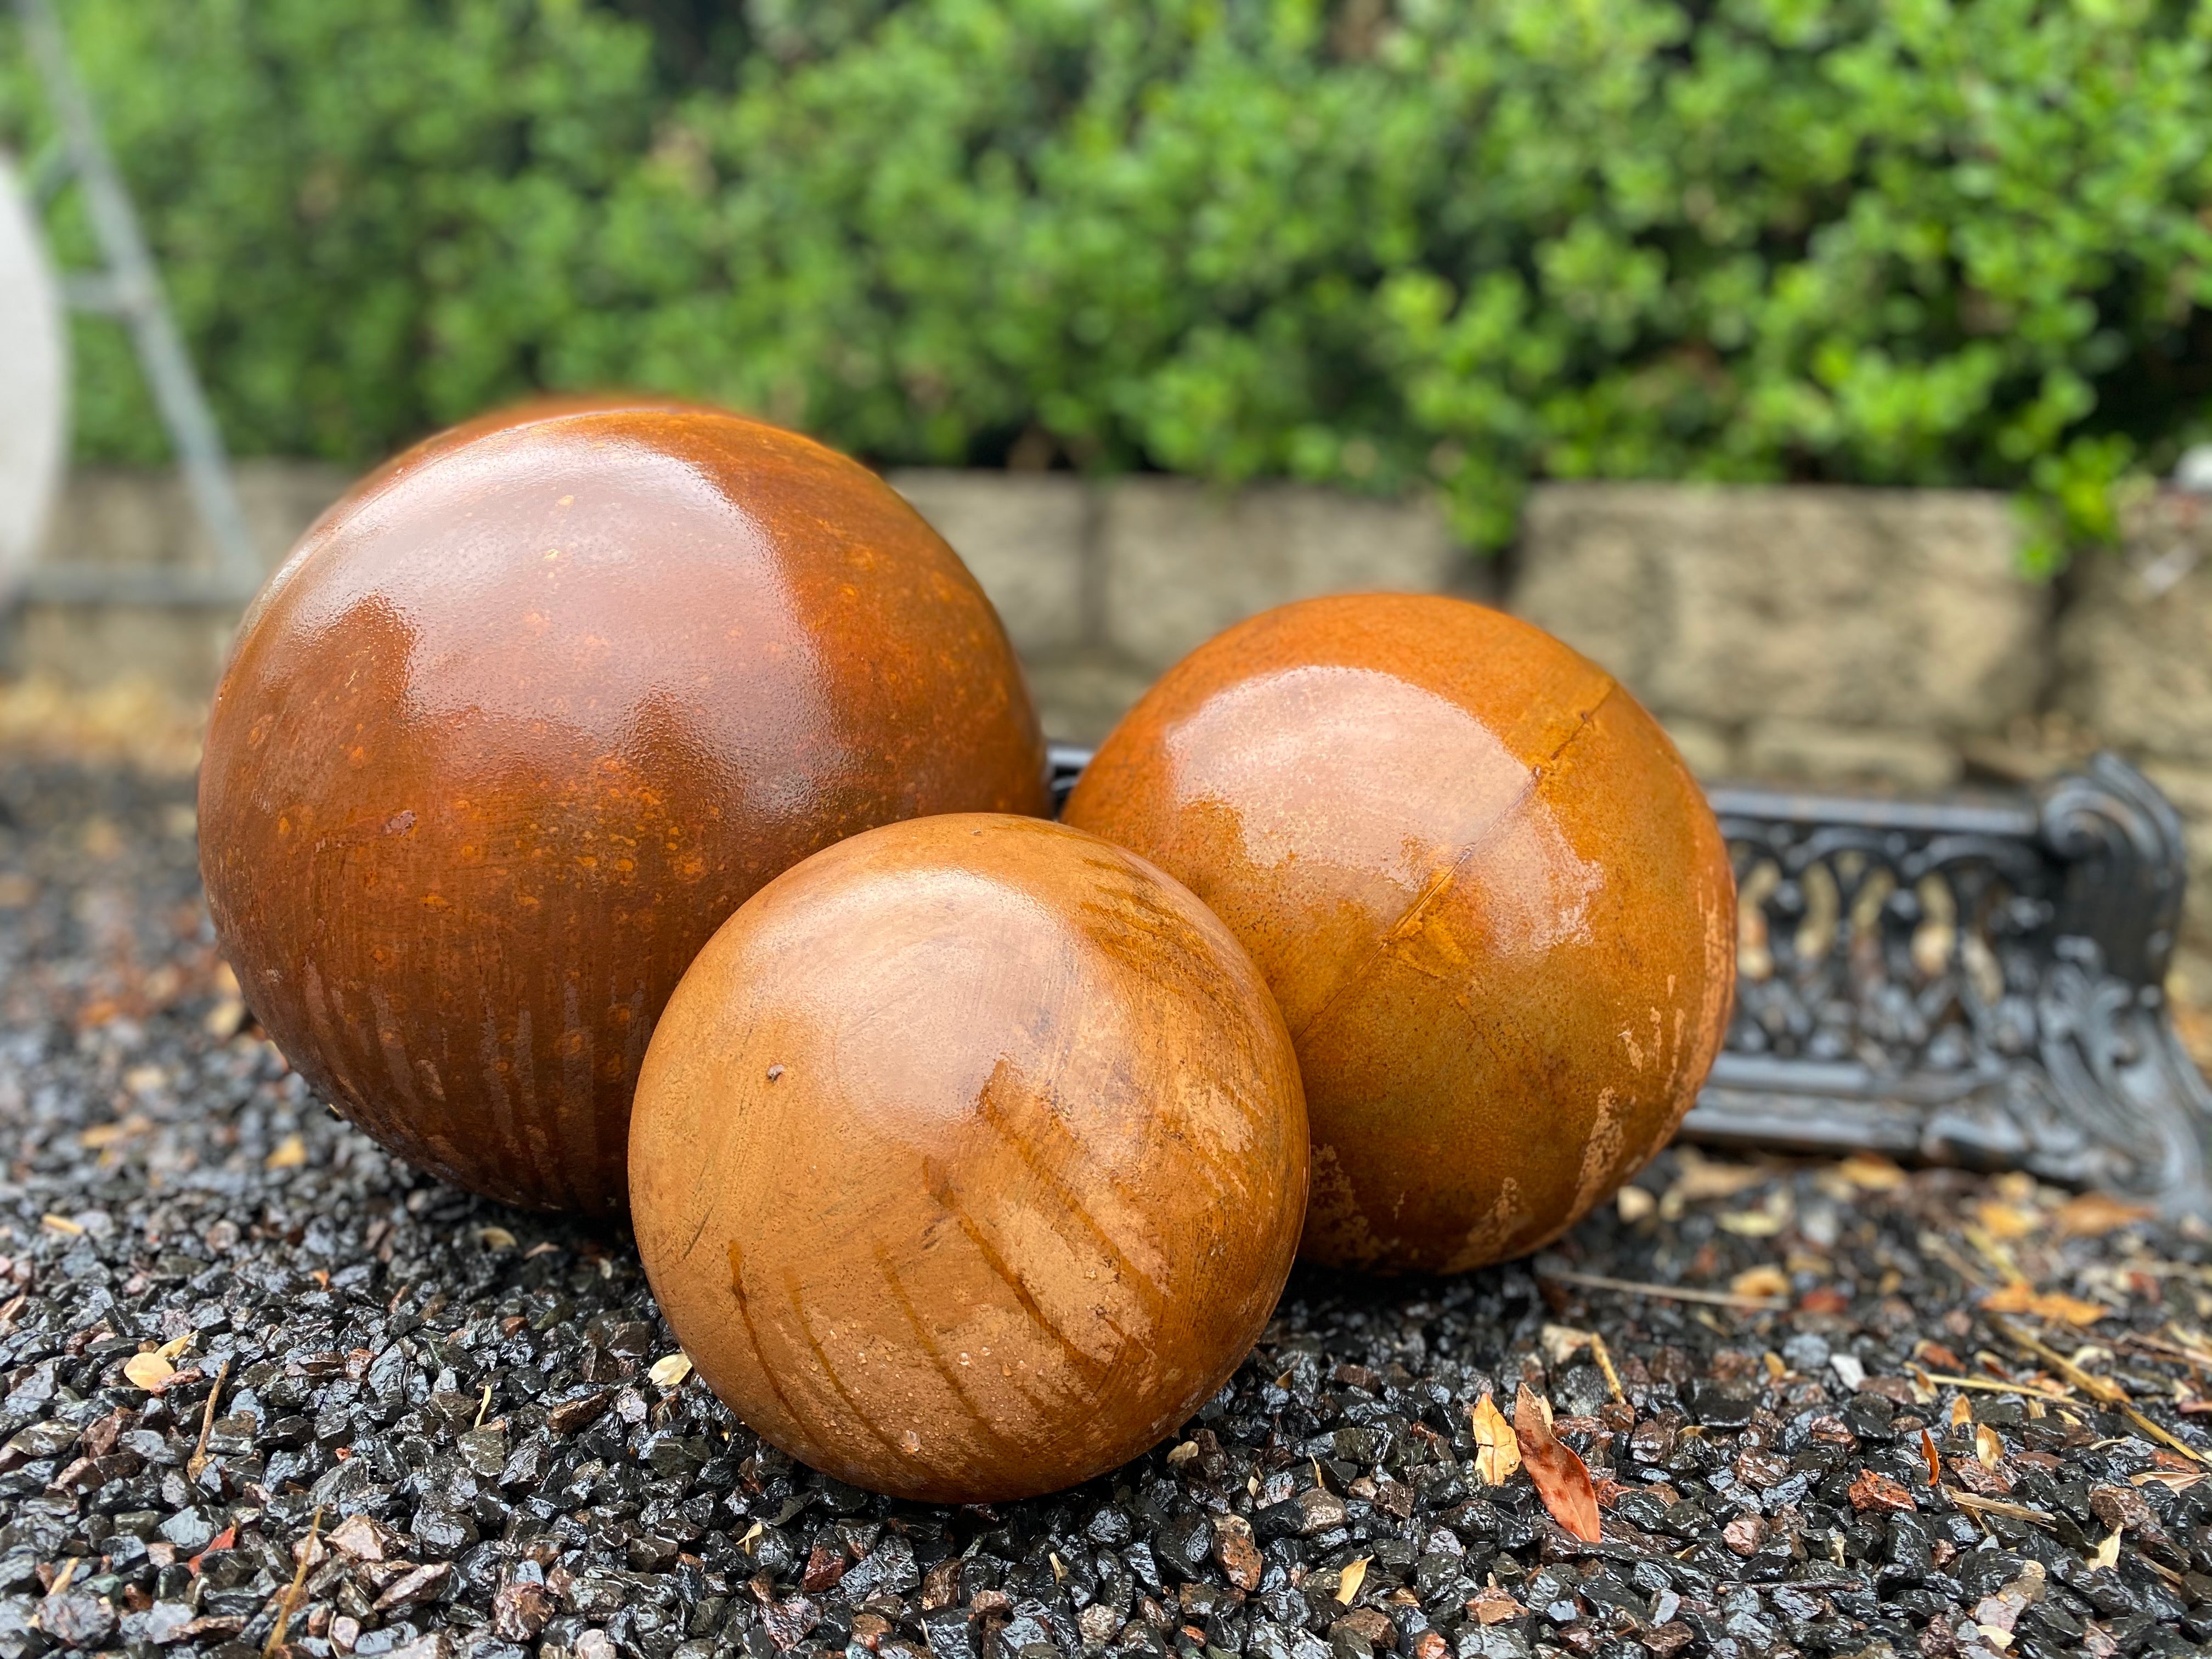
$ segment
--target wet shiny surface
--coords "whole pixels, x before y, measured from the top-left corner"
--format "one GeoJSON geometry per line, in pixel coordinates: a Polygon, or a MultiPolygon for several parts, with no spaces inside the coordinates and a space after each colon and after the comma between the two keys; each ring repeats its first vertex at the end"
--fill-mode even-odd
{"type": "Polygon", "coordinates": [[[647,1058],[632,1133],[633,1211],[640,1249],[659,1302],[695,1365],[750,1425],[798,1457],[853,1483],[908,1497],[972,1502],[1058,1489],[1127,1461],[1173,1430],[1226,1379],[1268,1317],[1294,1255],[1308,1184],[1306,1122],[1290,1038],[1255,966],[1215,916],[1139,859],[1066,828],[1029,819],[962,815],[907,823],[843,842],[768,886],[714,937],[672,1000],[647,1058]]]}
{"type": "Polygon", "coordinates": [[[1732,878],[1715,822],[1662,732],[1602,671],[1524,623],[1460,600],[1360,595],[1291,605],[1228,630],[1170,671],[1109,738],[1070,799],[1064,818],[1143,854],[1191,887],[1247,945],[1276,994],[1298,1048],[1315,1139],[1315,1190],[1304,1254],[1338,1264],[1452,1272],[1532,1249],[1570,1225],[1661,1146],[1688,1108],[1720,1042],[1733,982],[1732,878]]]}
{"type": "Polygon", "coordinates": [[[319,521],[250,611],[211,715],[202,785],[203,866],[219,934],[249,1003],[313,1085],[389,1147],[465,1186],[514,1202],[607,1212],[622,1206],[629,1099],[654,1019],[685,966],[721,921],[769,878],[842,836],[916,814],[962,810],[1043,811],[1042,745],[1017,664],[990,605],[944,542],[872,474],[803,438],[713,410],[645,405],[593,412],[534,410],[467,439],[436,438],[378,472],[319,521]]]}

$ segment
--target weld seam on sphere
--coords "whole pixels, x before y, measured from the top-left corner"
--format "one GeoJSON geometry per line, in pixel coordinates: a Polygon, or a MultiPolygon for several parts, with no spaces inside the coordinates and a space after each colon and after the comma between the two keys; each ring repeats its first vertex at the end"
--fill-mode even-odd
{"type": "Polygon", "coordinates": [[[1109,736],[1070,797],[1063,817],[1152,859],[1218,911],[1259,962],[1294,1034],[1316,1139],[1313,1197],[1303,1254],[1334,1265],[1452,1273],[1537,1248],[1571,1225],[1664,1145],[1690,1107],[1723,1039],[1734,985],[1734,884],[1727,849],[1704,797],[1661,728],[1612,677],[1531,625],[1485,607],[1437,596],[1356,595],[1301,601],[1240,623],[1171,668],[1109,736]]]}
{"type": "Polygon", "coordinates": [[[951,815],[891,825],[842,841],[767,884],[714,936],[672,996],[647,1053],[631,1127],[632,1209],[641,1255],[659,1304],[701,1375],[748,1425],[793,1455],[855,1485],[929,1502],[986,1502],[1060,1489],[1118,1466],[1175,1430],[1228,1379],[1269,1317],[1293,1261],[1308,1193],[1309,1134],[1291,1040],[1255,966],[1227,929],[1187,890],[1137,855],[1061,824],[1000,815],[951,815]]]}
{"type": "Polygon", "coordinates": [[[766,881],[843,835],[932,811],[1048,810],[1042,735],[1017,660],[993,607],[949,547],[888,485],[852,461],[794,434],[714,410],[639,400],[587,407],[567,399],[488,417],[431,439],[377,471],[320,519],[251,607],[216,696],[200,781],[202,869],[220,945],[256,1015],[318,1093],[398,1156],[474,1191],[523,1206],[613,1213],[626,1204],[627,1121],[637,1069],[666,996],[712,931],[766,881]]]}

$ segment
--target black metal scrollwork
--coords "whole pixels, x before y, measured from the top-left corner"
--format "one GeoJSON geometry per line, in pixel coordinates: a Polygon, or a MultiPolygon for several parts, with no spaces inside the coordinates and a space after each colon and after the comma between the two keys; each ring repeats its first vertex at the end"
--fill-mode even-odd
{"type": "Polygon", "coordinates": [[[2179,916],[2185,869],[2180,821],[2154,786],[2116,756],[2104,755],[2030,793],[1957,794],[1923,800],[1735,787],[1710,791],[1736,864],[1739,889],[1739,993],[1727,1046],[1684,1132],[1704,1139],[1773,1146],[1876,1150],[1925,1159],[2010,1167],[2138,1197],[2174,1212],[2212,1210],[2212,1094],[2171,1030],[2162,985],[2179,916]]]}
{"type": "MultiPolygon", "coordinates": [[[[2103,754],[2031,792],[1966,792],[1923,799],[1727,784],[1707,792],[1731,848],[1738,885],[1739,988],[1726,1045],[1683,1133],[1709,1142],[1811,1151],[1876,1150],[1905,1158],[2027,1169],[2045,1177],[2135,1196],[2173,1212],[2212,1213],[2212,1093],[2171,1030],[2162,984],[2179,919],[2185,864],[2179,818],[2152,783],[2116,756],[2103,754]]],[[[1088,750],[1054,746],[1054,783],[1061,800],[1089,758],[1088,750]]]]}

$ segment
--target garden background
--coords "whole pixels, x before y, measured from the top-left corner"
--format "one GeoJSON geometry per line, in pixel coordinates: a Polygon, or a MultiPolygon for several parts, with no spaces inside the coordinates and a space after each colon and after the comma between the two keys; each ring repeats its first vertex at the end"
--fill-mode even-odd
{"type": "MultiPolygon", "coordinates": [[[[61,10],[234,451],[368,463],[420,433],[535,387],[629,386],[713,398],[802,427],[878,463],[1166,471],[1230,481],[1277,475],[1382,494],[1432,488],[1468,544],[1503,544],[1532,478],[1637,477],[1973,485],[2017,492],[2039,515],[2025,555],[2040,566],[2114,533],[2117,485],[2160,472],[2212,428],[2212,6],[2203,0],[69,0],[61,10]]],[[[79,325],[78,450],[88,459],[158,459],[160,434],[119,328],[79,325]]],[[[7,53],[0,139],[34,150],[43,119],[19,54],[7,53]]],[[[55,225],[64,258],[91,250],[68,207],[55,225]]]]}

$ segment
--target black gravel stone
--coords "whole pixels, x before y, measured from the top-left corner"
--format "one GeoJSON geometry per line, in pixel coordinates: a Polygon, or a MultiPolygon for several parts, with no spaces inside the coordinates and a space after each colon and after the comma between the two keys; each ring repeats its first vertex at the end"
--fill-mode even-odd
{"type": "Polygon", "coordinates": [[[1594,1215],[1544,1259],[1446,1280],[1368,1280],[1301,1271],[1249,1362],[1172,1442],[1074,1492],[1018,1504],[944,1509],[890,1502],[819,1476],[756,1438],[693,1379],[664,1389],[649,1371],[674,1346],[620,1231],[501,1210],[419,1176],[331,1117],[254,1027],[219,974],[194,872],[188,781],[0,761],[0,1111],[10,1159],[0,1185],[0,1659],[81,1651],[254,1659],[282,1633],[288,1659],[1669,1659],[1675,1655],[2013,1656],[2196,1652],[2212,1637],[2212,1482],[2201,1480],[2212,1278],[2203,1230],[2139,1222],[2069,1234],[2052,1192],[2017,1178],[1808,1162],[1738,1168],[1668,1152],[1639,1181],[1666,1204],[1594,1215]],[[1470,1413],[1486,1392],[1508,1407],[1525,1379],[1598,1482],[1606,1537],[1583,1546],[1553,1523],[1524,1474],[1485,1486],[1470,1413]],[[1556,1271],[1719,1292],[1754,1268],[1769,1298],[1779,1268],[1787,1311],[1580,1288],[1556,1271]],[[2106,1316],[2081,1328],[1978,1308],[2015,1271],[2031,1288],[2098,1303],[2106,1316]]]}

